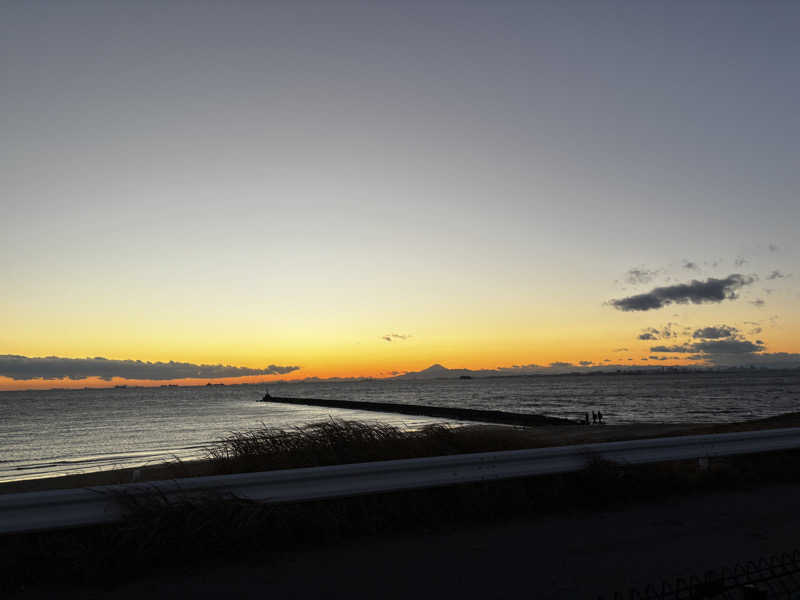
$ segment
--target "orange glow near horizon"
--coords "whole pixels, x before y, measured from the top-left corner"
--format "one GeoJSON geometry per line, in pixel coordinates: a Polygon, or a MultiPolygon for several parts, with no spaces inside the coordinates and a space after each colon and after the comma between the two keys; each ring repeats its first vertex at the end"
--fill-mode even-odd
{"type": "Polygon", "coordinates": [[[136,387],[162,387],[172,385],[184,387],[192,387],[205,386],[209,383],[229,385],[266,383],[280,379],[289,380],[286,376],[251,376],[247,377],[212,379],[207,378],[203,379],[146,380],[130,379],[115,377],[110,380],[103,379],[98,377],[89,377],[82,379],[40,379],[16,380],[0,376],[0,391],[12,391],[62,389],[109,389],[117,386],[136,387]]]}
{"type": "MultiPolygon", "coordinates": [[[[98,377],[52,379],[16,379],[0,376],[0,391],[14,391],[60,389],[109,389],[117,386],[138,387],[163,387],[167,386],[196,387],[212,384],[234,385],[243,384],[266,384],[279,381],[298,381],[315,378],[322,380],[340,378],[344,379],[355,378],[389,378],[402,373],[420,371],[429,367],[433,364],[442,364],[449,369],[491,370],[519,365],[538,364],[545,368],[552,362],[518,361],[505,364],[491,364],[475,359],[457,363],[440,361],[422,360],[411,361],[403,368],[395,368],[379,365],[365,365],[361,368],[341,369],[335,365],[328,368],[312,369],[300,369],[284,375],[259,375],[239,377],[211,378],[184,378],[168,380],[129,379],[115,376],[109,380],[98,377]]],[[[599,368],[606,366],[610,368],[652,366],[700,366],[697,361],[682,360],[678,358],[661,361],[643,361],[639,359],[628,361],[629,353],[615,361],[606,363],[601,359],[592,360],[592,367],[599,368]]],[[[577,370],[581,367],[576,361],[562,360],[573,364],[577,370]]]]}

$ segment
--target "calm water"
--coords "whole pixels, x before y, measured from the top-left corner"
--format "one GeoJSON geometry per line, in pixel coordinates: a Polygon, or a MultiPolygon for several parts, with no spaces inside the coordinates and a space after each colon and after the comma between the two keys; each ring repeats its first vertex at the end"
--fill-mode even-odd
{"type": "MultiPolygon", "coordinates": [[[[286,427],[332,417],[386,422],[411,428],[443,420],[402,415],[259,403],[264,385],[184,388],[139,388],[69,391],[0,392],[0,481],[54,475],[161,462],[172,457],[189,458],[202,456],[205,445],[233,432],[264,425],[286,427]]],[[[277,396],[360,400],[413,403],[537,413],[555,416],[577,417],[586,411],[601,410],[609,423],[655,422],[719,422],[747,420],[800,410],[800,371],[786,372],[747,372],[726,374],[551,376],[458,380],[408,381],[378,381],[340,383],[270,384],[270,392],[277,396]]]]}

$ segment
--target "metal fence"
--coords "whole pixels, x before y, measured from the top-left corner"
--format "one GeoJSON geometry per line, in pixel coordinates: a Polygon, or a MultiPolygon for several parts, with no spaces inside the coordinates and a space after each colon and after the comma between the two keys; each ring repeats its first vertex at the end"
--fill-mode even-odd
{"type": "Polygon", "coordinates": [[[774,555],[754,561],[740,563],[714,571],[708,571],[702,576],[693,575],[672,580],[665,580],[656,585],[650,585],[642,589],[632,588],[624,592],[617,592],[610,596],[600,596],[599,600],[755,600],[800,599],[800,549],[792,552],[774,555]]]}

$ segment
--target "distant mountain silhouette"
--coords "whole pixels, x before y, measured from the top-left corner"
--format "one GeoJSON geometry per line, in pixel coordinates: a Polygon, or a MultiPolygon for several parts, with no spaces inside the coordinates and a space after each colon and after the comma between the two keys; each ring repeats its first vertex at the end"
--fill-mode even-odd
{"type": "Polygon", "coordinates": [[[482,377],[499,375],[499,371],[493,370],[449,369],[438,363],[427,368],[417,372],[411,372],[395,377],[395,379],[457,379],[464,376],[473,377],[482,377]]]}

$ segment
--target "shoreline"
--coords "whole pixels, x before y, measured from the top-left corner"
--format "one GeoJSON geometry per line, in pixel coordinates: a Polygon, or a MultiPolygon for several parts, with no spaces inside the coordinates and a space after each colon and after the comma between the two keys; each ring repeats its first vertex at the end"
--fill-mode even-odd
{"type": "MultiPolygon", "coordinates": [[[[649,438],[769,429],[800,426],[800,411],[757,420],[720,424],[709,424],[705,423],[600,425],[565,427],[561,425],[544,425],[523,427],[504,425],[463,425],[458,430],[503,438],[515,447],[533,448],[618,441],[649,438]]],[[[158,464],[48,477],[0,482],[0,495],[5,494],[92,487],[117,484],[177,479],[212,474],[212,459],[198,459],[187,461],[169,461],[158,464]]]]}

